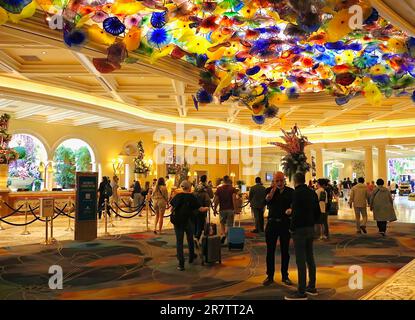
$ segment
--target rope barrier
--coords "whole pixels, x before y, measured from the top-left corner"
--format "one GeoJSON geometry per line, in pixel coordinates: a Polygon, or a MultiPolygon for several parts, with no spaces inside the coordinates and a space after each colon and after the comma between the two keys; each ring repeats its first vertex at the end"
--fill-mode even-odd
{"type": "MultiPolygon", "coordinates": [[[[110,206],[109,207],[110,210],[115,213],[115,215],[125,219],[130,219],[140,214],[144,207],[145,207],[145,203],[143,203],[143,204],[139,210],[134,214],[131,216],[129,216],[127,217],[120,214],[110,206]]],[[[134,212],[130,212],[128,213],[132,213],[134,212]]],[[[125,212],[124,210],[123,212],[125,212]]]]}
{"type": "MultiPolygon", "coordinates": [[[[34,212],[35,209],[36,211],[36,208],[32,208],[29,204],[29,210],[34,217],[38,218],[38,220],[42,222],[46,222],[46,219],[42,219],[41,217],[36,215],[34,212]]],[[[60,214],[59,213],[57,214],[50,220],[49,221],[56,219],[60,214]]]]}
{"type": "Polygon", "coordinates": [[[119,206],[117,203],[114,203],[119,210],[125,213],[133,213],[137,210],[139,210],[139,212],[141,212],[143,207],[144,205],[145,207],[145,202],[144,202],[139,206],[135,207],[136,209],[131,210],[133,211],[128,211],[124,210],[120,207],[119,206]]]}
{"type": "Polygon", "coordinates": [[[29,225],[38,220],[40,219],[37,217],[35,218],[31,221],[26,223],[15,223],[9,222],[1,218],[0,219],[3,222],[9,225],[16,226],[25,226],[29,225]]]}
{"type": "MultiPolygon", "coordinates": [[[[17,209],[13,209],[13,212],[10,213],[5,216],[1,217],[4,219],[15,214],[16,213],[20,212],[20,209],[25,205],[23,204],[17,209]]],[[[4,203],[5,205],[5,202],[4,203]]]]}

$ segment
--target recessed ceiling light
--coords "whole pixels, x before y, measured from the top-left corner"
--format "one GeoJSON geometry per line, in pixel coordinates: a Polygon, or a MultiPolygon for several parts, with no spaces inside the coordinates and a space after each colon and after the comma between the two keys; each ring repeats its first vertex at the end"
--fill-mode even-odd
{"type": "Polygon", "coordinates": [[[44,54],[48,53],[45,51],[40,52],[43,54],[44,54]]]}

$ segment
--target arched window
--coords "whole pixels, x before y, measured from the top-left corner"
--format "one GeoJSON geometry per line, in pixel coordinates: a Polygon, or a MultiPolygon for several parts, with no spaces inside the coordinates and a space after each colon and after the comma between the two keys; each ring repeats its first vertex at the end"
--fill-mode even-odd
{"type": "Polygon", "coordinates": [[[41,189],[43,180],[40,172],[39,171],[39,166],[40,162],[46,162],[48,157],[46,149],[42,142],[37,138],[29,134],[13,134],[9,146],[17,151],[19,155],[19,159],[10,163],[9,166],[9,179],[8,183],[11,190],[23,189],[37,191],[41,189]]]}
{"type": "Polygon", "coordinates": [[[57,185],[65,189],[74,188],[75,184],[75,175],[76,171],[93,171],[92,164],[95,163],[95,156],[93,151],[89,144],[80,139],[69,139],[64,141],[56,148],[53,159],[55,168],[54,173],[54,178],[57,185]]]}

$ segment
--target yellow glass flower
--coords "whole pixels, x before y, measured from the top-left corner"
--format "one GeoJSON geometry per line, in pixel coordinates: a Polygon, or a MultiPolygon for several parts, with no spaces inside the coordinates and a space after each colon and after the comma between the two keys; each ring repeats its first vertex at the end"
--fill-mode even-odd
{"type": "Polygon", "coordinates": [[[140,45],[141,37],[141,29],[135,26],[133,26],[129,31],[125,37],[123,41],[125,43],[127,50],[132,51],[136,50],[140,45]]]}
{"type": "Polygon", "coordinates": [[[116,38],[116,37],[109,34],[102,29],[96,24],[92,24],[88,29],[88,36],[91,41],[102,44],[109,45],[113,44],[116,38]]]}
{"type": "Polygon", "coordinates": [[[353,15],[349,13],[348,9],[344,9],[344,10],[339,11],[328,24],[327,27],[327,31],[328,41],[333,42],[341,40],[344,37],[352,31],[352,30],[349,25],[349,22],[352,16],[353,15]]]}
{"type": "Polygon", "coordinates": [[[9,20],[13,22],[14,23],[18,23],[20,20],[32,17],[35,13],[36,11],[37,5],[36,1],[33,1],[25,7],[24,8],[21,12],[20,14],[9,14],[9,20]]]}
{"type": "Polygon", "coordinates": [[[8,19],[8,14],[1,6],[0,9],[0,25],[2,25],[6,23],[8,19]]]}

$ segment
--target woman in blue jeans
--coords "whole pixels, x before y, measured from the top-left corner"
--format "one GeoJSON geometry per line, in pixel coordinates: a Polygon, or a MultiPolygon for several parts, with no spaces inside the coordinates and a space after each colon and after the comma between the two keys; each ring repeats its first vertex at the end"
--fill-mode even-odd
{"type": "Polygon", "coordinates": [[[174,196],[170,203],[171,203],[173,215],[172,222],[173,223],[176,236],[176,242],[177,256],[179,263],[177,269],[184,272],[184,254],[183,250],[184,234],[185,232],[189,249],[189,263],[192,263],[197,256],[194,254],[194,244],[193,235],[194,233],[192,220],[192,216],[197,209],[200,212],[207,212],[210,207],[202,207],[195,196],[191,192],[191,184],[187,181],[183,181],[180,186],[183,191],[174,196]]]}

